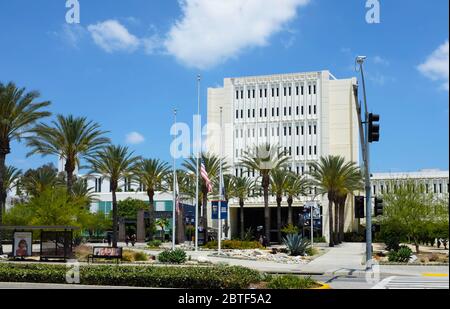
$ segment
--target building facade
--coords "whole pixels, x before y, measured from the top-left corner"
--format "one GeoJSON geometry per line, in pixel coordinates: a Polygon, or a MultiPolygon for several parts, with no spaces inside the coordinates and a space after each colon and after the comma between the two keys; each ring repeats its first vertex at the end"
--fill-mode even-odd
{"type": "MultiPolygon", "coordinates": [[[[246,151],[265,143],[277,145],[290,156],[289,169],[300,175],[310,170],[311,163],[316,162],[321,156],[334,155],[341,155],[348,161],[359,162],[359,130],[353,89],[357,82],[357,78],[337,79],[328,71],[233,78],[225,78],[223,88],[208,88],[208,124],[217,128],[221,123],[221,108],[223,134],[218,130],[211,130],[206,141],[208,151],[218,154],[223,154],[233,174],[254,177],[258,176],[239,167],[239,162],[246,151]]],[[[261,224],[263,201],[262,197],[248,200],[245,207],[254,209],[253,213],[249,212],[250,219],[258,217],[261,224]]],[[[229,221],[231,236],[236,235],[238,230],[238,203],[231,201],[229,221]]],[[[314,197],[314,189],[310,195],[303,200],[294,202],[294,207],[300,208],[308,200],[313,199],[325,206],[328,202],[322,197],[314,197]]],[[[327,207],[322,207],[322,234],[328,239],[328,214],[327,207]]],[[[351,211],[347,211],[346,229],[353,229],[355,224],[351,211]]],[[[276,208],[275,197],[270,197],[270,208],[276,208]]],[[[353,202],[350,198],[347,207],[351,209],[353,202]]]]}

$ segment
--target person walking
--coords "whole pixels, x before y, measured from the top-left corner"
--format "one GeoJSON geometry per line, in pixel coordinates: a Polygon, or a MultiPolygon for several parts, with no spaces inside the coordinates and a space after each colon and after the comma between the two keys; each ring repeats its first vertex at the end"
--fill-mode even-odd
{"type": "Polygon", "coordinates": [[[131,243],[134,248],[136,241],[136,236],[134,233],[131,237],[131,243]]]}
{"type": "Polygon", "coordinates": [[[128,247],[129,246],[130,238],[128,234],[125,239],[126,246],[128,247]]]}

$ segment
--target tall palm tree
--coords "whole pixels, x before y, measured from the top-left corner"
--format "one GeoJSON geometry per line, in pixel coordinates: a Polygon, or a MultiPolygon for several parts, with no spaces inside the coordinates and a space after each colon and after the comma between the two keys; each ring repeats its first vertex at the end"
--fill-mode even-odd
{"type": "Polygon", "coordinates": [[[117,234],[118,224],[117,201],[116,193],[119,185],[119,181],[128,178],[133,173],[140,158],[133,156],[133,152],[129,151],[128,147],[110,145],[98,151],[94,156],[87,158],[92,167],[91,173],[97,173],[103,175],[103,177],[108,178],[110,182],[110,189],[112,194],[113,216],[113,236],[112,241],[114,247],[117,247],[118,236],[117,234]]]}
{"type": "Polygon", "coordinates": [[[6,209],[6,202],[7,194],[16,187],[17,187],[22,174],[22,171],[12,166],[7,166],[5,169],[3,176],[3,190],[0,194],[1,204],[3,208],[1,211],[4,213],[6,209]]]}
{"type": "MultiPolygon", "coordinates": [[[[158,159],[142,159],[137,166],[136,175],[140,182],[145,188],[147,195],[149,199],[149,206],[150,224],[152,227],[155,223],[154,208],[154,198],[155,192],[160,191],[165,191],[168,189],[166,179],[171,172],[171,170],[168,164],[158,159]]],[[[154,229],[150,229],[150,238],[153,239],[152,230],[154,229]]]]}
{"type": "Polygon", "coordinates": [[[261,179],[261,186],[263,190],[264,202],[265,232],[267,240],[270,242],[270,220],[269,197],[270,176],[272,171],[275,169],[283,167],[289,159],[284,152],[281,152],[280,147],[265,143],[245,152],[240,164],[242,166],[250,171],[254,171],[258,172],[261,179]]]}
{"type": "MultiPolygon", "coordinates": [[[[201,160],[203,160],[206,170],[208,174],[209,178],[213,184],[217,184],[219,182],[220,166],[222,161],[222,169],[223,173],[227,173],[228,166],[217,155],[210,153],[202,153],[201,160]]],[[[208,229],[208,224],[207,207],[209,190],[205,181],[202,177],[199,177],[199,185],[201,196],[201,205],[203,214],[201,226],[202,225],[205,231],[205,242],[208,238],[207,227],[208,229]]],[[[183,167],[187,169],[191,174],[195,175],[197,170],[196,165],[196,157],[191,157],[183,162],[183,167]]]]}
{"type": "Polygon", "coordinates": [[[72,193],[74,178],[73,174],[77,166],[80,167],[80,159],[87,158],[110,142],[109,138],[104,137],[105,131],[100,130],[100,124],[88,120],[84,117],[80,117],[57,115],[57,119],[51,122],[52,126],[42,123],[36,126],[32,131],[33,135],[27,138],[27,146],[32,147],[28,155],[39,154],[44,156],[49,155],[56,155],[65,162],[64,169],[66,173],[67,189],[69,193],[72,193]]]}
{"type": "MultiPolygon", "coordinates": [[[[327,195],[328,203],[329,245],[332,248],[337,241],[337,237],[338,225],[338,218],[334,218],[333,213],[333,204],[336,200],[342,186],[346,171],[351,162],[346,163],[344,158],[340,156],[331,156],[321,157],[319,161],[312,164],[312,169],[310,173],[312,178],[312,185],[316,187],[319,191],[319,193],[327,195]],[[334,222],[334,228],[332,227],[334,222]]],[[[336,209],[335,217],[338,217],[338,209],[336,209]]]]}
{"type": "Polygon", "coordinates": [[[32,197],[37,197],[41,195],[46,189],[50,189],[63,185],[63,180],[58,175],[57,169],[51,164],[47,164],[35,169],[29,170],[25,172],[21,179],[20,183],[20,187],[24,189],[27,196],[32,197]]]}
{"type": "Polygon", "coordinates": [[[305,177],[297,175],[292,172],[291,171],[288,175],[286,187],[285,192],[287,196],[288,210],[288,224],[292,225],[293,223],[292,205],[293,205],[294,198],[299,198],[303,196],[307,195],[308,183],[305,177]]]}
{"type": "Polygon", "coordinates": [[[283,168],[274,169],[271,173],[270,182],[270,187],[272,194],[276,196],[277,210],[277,235],[278,241],[280,244],[282,240],[281,231],[282,226],[281,207],[282,199],[284,195],[288,185],[289,172],[283,168]]]}
{"type": "Polygon", "coordinates": [[[342,173],[341,182],[334,202],[338,205],[338,243],[342,242],[344,239],[345,207],[346,201],[349,195],[358,190],[362,190],[364,186],[362,173],[359,167],[353,162],[348,162],[344,165],[342,173]]]}
{"type": "MultiPolygon", "coordinates": [[[[26,88],[18,88],[13,82],[6,84],[0,83],[0,192],[4,192],[5,188],[3,181],[4,179],[6,157],[11,151],[11,142],[20,139],[27,134],[37,121],[45,117],[50,116],[50,112],[44,110],[50,103],[49,101],[35,102],[41,95],[37,92],[26,92],[26,88]]],[[[0,199],[0,226],[3,221],[3,210],[5,206],[0,199]]],[[[2,238],[0,234],[0,254],[3,254],[1,240],[2,238]]]]}
{"type": "Polygon", "coordinates": [[[244,205],[246,200],[253,195],[253,191],[257,188],[255,181],[253,179],[246,177],[234,177],[233,184],[234,182],[234,197],[238,198],[240,209],[240,236],[243,241],[245,232],[244,226],[245,221],[244,216],[244,205]]]}

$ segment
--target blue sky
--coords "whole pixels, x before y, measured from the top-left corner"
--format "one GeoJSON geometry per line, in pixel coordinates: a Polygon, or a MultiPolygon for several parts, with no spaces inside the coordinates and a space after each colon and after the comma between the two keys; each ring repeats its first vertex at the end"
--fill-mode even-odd
{"type": "MultiPolygon", "coordinates": [[[[52,101],[51,112],[56,113],[83,115],[102,124],[114,143],[127,144],[139,155],[170,160],[169,147],[171,140],[169,132],[174,106],[179,110],[179,121],[192,122],[192,116],[196,109],[196,74],[202,74],[202,98],[204,116],[206,111],[206,88],[221,85],[224,77],[322,70],[327,68],[338,78],[355,76],[354,59],[357,54],[367,55],[368,95],[370,109],[382,116],[381,142],[372,147],[372,166],[374,171],[406,171],[427,168],[448,169],[448,129],[449,125],[448,78],[448,0],[419,1],[415,0],[380,1],[380,24],[367,24],[365,0],[336,1],[332,0],[241,0],[218,1],[204,0],[162,1],[130,0],[124,1],[80,0],[80,25],[66,24],[65,0],[15,1],[0,0],[0,82],[12,81],[31,90],[40,90],[43,99],[52,101]],[[138,132],[127,139],[127,134],[138,132]]],[[[36,157],[26,158],[27,148],[15,142],[7,162],[24,170],[57,159],[36,157]]]]}

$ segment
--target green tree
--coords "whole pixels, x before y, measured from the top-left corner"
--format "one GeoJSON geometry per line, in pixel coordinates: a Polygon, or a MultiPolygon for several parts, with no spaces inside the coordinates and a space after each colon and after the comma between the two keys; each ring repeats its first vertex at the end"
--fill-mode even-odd
{"type": "Polygon", "coordinates": [[[49,163],[42,166],[36,169],[31,169],[26,171],[20,181],[20,186],[25,192],[27,196],[31,197],[35,197],[39,195],[47,189],[51,189],[57,186],[63,185],[63,179],[58,176],[58,172],[53,164],[49,163]]]}
{"type": "Polygon", "coordinates": [[[267,240],[270,242],[270,220],[269,197],[270,176],[272,171],[285,165],[289,159],[280,149],[281,148],[268,144],[263,144],[251,150],[246,151],[240,163],[240,165],[250,171],[255,171],[258,173],[261,180],[261,186],[263,190],[264,202],[265,232],[267,240]]]}
{"type": "MultiPolygon", "coordinates": [[[[204,162],[205,168],[211,181],[213,186],[218,184],[219,180],[220,169],[221,161],[220,157],[210,153],[203,153],[201,160],[204,162]]],[[[201,196],[201,203],[203,211],[203,215],[201,224],[205,230],[205,240],[209,239],[207,231],[208,223],[207,209],[208,197],[209,191],[206,183],[199,173],[199,189],[201,196]]],[[[191,173],[195,175],[197,170],[196,165],[196,158],[192,157],[183,162],[183,166],[191,173]]],[[[222,170],[224,174],[227,172],[228,166],[224,163],[222,163],[222,170]]],[[[200,163],[199,166],[200,169],[200,163]]],[[[194,182],[195,185],[195,179],[194,182]]]]}
{"type": "Polygon", "coordinates": [[[116,194],[118,187],[119,181],[123,180],[131,176],[135,169],[140,159],[139,157],[134,157],[132,152],[129,151],[128,147],[110,145],[99,151],[96,154],[88,159],[92,167],[92,172],[100,174],[109,179],[112,197],[113,213],[113,246],[117,248],[118,232],[118,223],[117,198],[116,194]]]}
{"type": "Polygon", "coordinates": [[[92,203],[98,200],[97,195],[94,191],[94,189],[93,188],[88,186],[86,179],[80,178],[82,179],[78,179],[73,183],[72,190],[72,197],[75,201],[76,200],[88,210],[89,210],[92,203]]]}
{"type": "Polygon", "coordinates": [[[328,156],[326,157],[321,157],[319,161],[312,163],[312,168],[310,173],[312,178],[311,185],[317,187],[319,194],[327,194],[328,204],[329,246],[333,247],[337,240],[338,223],[337,219],[333,220],[333,203],[336,199],[343,185],[343,180],[347,169],[354,165],[351,161],[346,163],[344,158],[339,156],[328,156]],[[333,230],[333,221],[335,225],[333,230]]]}
{"type": "Polygon", "coordinates": [[[140,200],[129,198],[126,199],[118,202],[118,216],[124,218],[132,220],[136,220],[137,218],[137,213],[141,210],[145,210],[148,208],[148,204],[141,200],[140,200]]]}
{"type": "Polygon", "coordinates": [[[1,213],[5,213],[6,207],[6,200],[8,193],[18,186],[18,183],[22,173],[21,170],[18,169],[12,166],[7,166],[5,169],[3,176],[4,177],[3,182],[3,190],[4,191],[0,192],[1,205],[3,208],[1,213]]]}
{"type": "MultiPolygon", "coordinates": [[[[50,112],[43,110],[51,103],[48,101],[36,102],[40,95],[37,91],[27,92],[25,88],[19,88],[12,82],[6,84],[0,83],[0,192],[5,192],[5,187],[3,181],[4,180],[6,156],[11,152],[11,142],[18,141],[30,132],[36,122],[45,117],[50,116],[50,112]]],[[[5,206],[0,198],[0,226],[3,221],[3,210],[5,206]]],[[[0,254],[3,254],[1,231],[0,233],[0,254]]]]}
{"type": "MultiPolygon", "coordinates": [[[[149,205],[150,225],[153,225],[155,221],[154,196],[156,191],[167,191],[167,179],[170,173],[171,169],[167,163],[157,159],[143,159],[139,164],[137,170],[137,177],[143,186],[144,184],[147,195],[149,199],[149,205]]],[[[150,237],[152,240],[153,236],[151,233],[150,237]]]]}
{"type": "Polygon", "coordinates": [[[277,210],[277,234],[278,242],[281,243],[282,241],[281,229],[282,229],[281,206],[283,195],[284,195],[288,185],[289,172],[283,168],[280,168],[272,170],[270,179],[271,193],[276,196],[277,210]]]}
{"type": "Polygon", "coordinates": [[[169,219],[167,218],[160,218],[155,221],[155,225],[161,228],[162,232],[162,237],[164,241],[165,235],[165,227],[170,225],[169,219]]]}
{"type": "Polygon", "coordinates": [[[299,198],[307,195],[307,191],[309,187],[308,182],[305,177],[297,175],[290,171],[287,178],[287,182],[285,192],[287,196],[288,210],[288,225],[293,225],[293,221],[292,206],[295,198],[299,198]]]}
{"type": "Polygon", "coordinates": [[[84,117],[79,117],[58,115],[56,120],[52,121],[51,126],[43,123],[36,126],[32,131],[33,135],[27,138],[27,146],[32,147],[28,155],[39,154],[44,156],[49,155],[54,155],[65,161],[64,169],[66,173],[67,188],[68,192],[72,192],[74,180],[74,172],[77,166],[80,167],[80,158],[88,158],[111,141],[103,135],[108,132],[100,130],[100,125],[88,120],[84,117]]]}
{"type": "Polygon", "coordinates": [[[389,229],[392,225],[401,230],[414,246],[418,254],[420,251],[420,242],[424,235],[428,233],[437,225],[448,223],[448,203],[443,203],[435,198],[431,193],[427,193],[423,185],[416,184],[413,180],[409,180],[402,184],[392,183],[389,187],[394,189],[385,192],[382,196],[384,203],[384,213],[381,219],[381,229],[389,229]]]}
{"type": "Polygon", "coordinates": [[[245,225],[244,211],[245,201],[253,195],[253,191],[257,189],[257,185],[256,185],[255,181],[250,178],[246,177],[234,177],[234,182],[233,194],[238,200],[240,208],[240,237],[243,241],[245,236],[245,232],[244,223],[245,225]]]}

